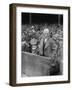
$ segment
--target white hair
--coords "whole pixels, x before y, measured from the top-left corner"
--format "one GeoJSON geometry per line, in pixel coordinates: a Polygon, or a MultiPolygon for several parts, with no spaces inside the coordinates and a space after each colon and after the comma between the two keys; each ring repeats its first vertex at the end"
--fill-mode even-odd
{"type": "Polygon", "coordinates": [[[47,28],[45,28],[43,32],[44,33],[49,33],[49,29],[47,28]]]}

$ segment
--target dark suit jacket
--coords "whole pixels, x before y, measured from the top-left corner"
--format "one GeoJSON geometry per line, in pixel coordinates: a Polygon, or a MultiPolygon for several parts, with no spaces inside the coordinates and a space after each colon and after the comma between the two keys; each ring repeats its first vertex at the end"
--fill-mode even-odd
{"type": "Polygon", "coordinates": [[[45,40],[43,37],[40,41],[40,44],[39,49],[40,55],[47,56],[47,57],[51,57],[55,55],[57,50],[57,45],[55,41],[51,38],[47,39],[46,44],[44,40],[45,40]]]}
{"type": "Polygon", "coordinates": [[[61,51],[59,50],[59,46],[57,42],[51,38],[47,39],[46,43],[44,43],[44,39],[43,37],[40,41],[40,44],[39,49],[40,55],[43,55],[51,58],[52,59],[50,60],[55,62],[51,62],[50,65],[51,65],[50,70],[50,75],[62,75],[62,74],[63,69],[62,71],[63,64],[61,59],[62,57],[62,55],[58,56],[57,56],[59,52],[60,51],[61,53],[62,49],[61,51]],[[59,61],[58,59],[59,57],[59,61]],[[57,57],[54,57],[55,56],[57,57]],[[61,58],[60,59],[60,57],[61,57],[61,58]]]}

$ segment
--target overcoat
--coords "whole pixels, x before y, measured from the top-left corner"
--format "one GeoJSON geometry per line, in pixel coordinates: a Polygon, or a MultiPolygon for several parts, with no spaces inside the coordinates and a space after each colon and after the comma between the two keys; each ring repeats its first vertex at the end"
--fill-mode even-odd
{"type": "Polygon", "coordinates": [[[40,55],[46,56],[49,57],[53,57],[57,52],[57,45],[55,41],[51,38],[47,38],[46,42],[45,43],[45,38],[43,38],[40,40],[39,51],[40,55]]]}

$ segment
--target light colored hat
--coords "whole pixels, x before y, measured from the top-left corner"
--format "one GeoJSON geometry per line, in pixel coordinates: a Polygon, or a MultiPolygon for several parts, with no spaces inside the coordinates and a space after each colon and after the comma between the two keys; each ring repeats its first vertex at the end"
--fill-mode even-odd
{"type": "Polygon", "coordinates": [[[45,28],[43,32],[44,33],[49,33],[49,29],[47,28],[45,28]]]}
{"type": "Polygon", "coordinates": [[[30,40],[30,42],[32,45],[37,44],[37,39],[34,38],[30,40]]]}

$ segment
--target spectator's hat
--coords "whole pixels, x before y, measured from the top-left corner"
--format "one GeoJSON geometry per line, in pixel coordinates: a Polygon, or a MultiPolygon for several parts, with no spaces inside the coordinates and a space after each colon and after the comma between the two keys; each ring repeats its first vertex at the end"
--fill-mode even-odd
{"type": "Polygon", "coordinates": [[[33,45],[37,44],[37,39],[34,38],[30,40],[31,45],[33,45]]]}

